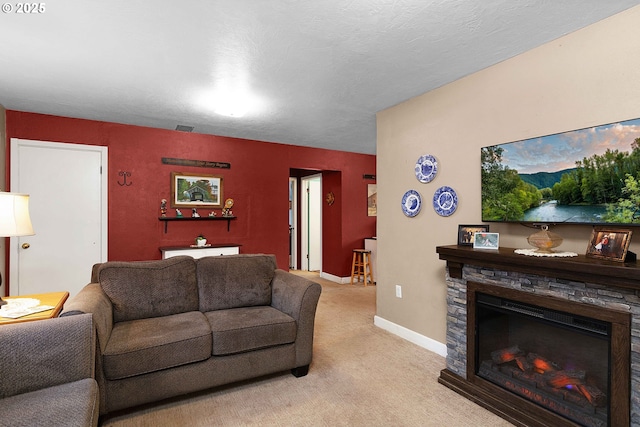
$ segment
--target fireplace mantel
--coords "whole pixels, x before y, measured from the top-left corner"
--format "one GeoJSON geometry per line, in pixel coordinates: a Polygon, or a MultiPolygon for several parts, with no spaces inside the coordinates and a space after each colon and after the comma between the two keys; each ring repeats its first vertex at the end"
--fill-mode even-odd
{"type": "Polygon", "coordinates": [[[640,290],[640,266],[637,262],[629,263],[622,263],[591,258],[581,255],[574,257],[539,257],[516,254],[514,248],[501,248],[497,250],[481,249],[475,249],[465,246],[449,245],[451,246],[437,246],[436,251],[441,259],[446,261],[451,277],[461,279],[463,266],[466,264],[520,272],[522,273],[540,275],[568,280],[591,283],[636,290],[640,290]]]}

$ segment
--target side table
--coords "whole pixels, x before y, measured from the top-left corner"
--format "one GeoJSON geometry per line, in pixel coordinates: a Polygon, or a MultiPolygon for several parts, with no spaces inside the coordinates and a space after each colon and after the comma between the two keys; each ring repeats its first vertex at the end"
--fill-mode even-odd
{"type": "Polygon", "coordinates": [[[2,299],[9,301],[20,298],[31,298],[38,299],[41,305],[49,305],[55,307],[52,309],[32,314],[17,318],[17,319],[0,317],[0,325],[7,324],[31,321],[47,319],[53,318],[58,316],[62,309],[64,304],[69,296],[69,292],[57,292],[37,294],[16,296],[17,297],[7,297],[2,299]]]}

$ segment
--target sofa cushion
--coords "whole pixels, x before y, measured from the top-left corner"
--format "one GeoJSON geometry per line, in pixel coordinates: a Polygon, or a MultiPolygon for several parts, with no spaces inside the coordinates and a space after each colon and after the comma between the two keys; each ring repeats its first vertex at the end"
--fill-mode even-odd
{"type": "Polygon", "coordinates": [[[214,257],[206,257],[196,260],[197,266],[197,277],[199,293],[200,311],[205,312],[223,309],[251,306],[271,305],[271,282],[275,274],[276,266],[275,256],[258,254],[243,254],[214,257]]]}
{"type": "Polygon", "coordinates": [[[197,311],[166,316],[116,323],[103,355],[103,365],[106,378],[111,380],[124,378],[204,360],[211,356],[212,337],[208,322],[204,314],[197,311]]]}
{"type": "Polygon", "coordinates": [[[219,356],[243,352],[284,344],[294,343],[296,337],[297,327],[295,320],[286,314],[270,306],[248,307],[213,311],[205,313],[211,327],[213,340],[212,355],[219,356]]]}
{"type": "Polygon", "coordinates": [[[106,262],[99,267],[98,276],[100,285],[113,304],[113,312],[114,322],[128,321],[132,320],[162,316],[198,310],[198,294],[195,270],[195,262],[192,257],[182,256],[163,260],[151,261],[123,262],[106,262]]]}

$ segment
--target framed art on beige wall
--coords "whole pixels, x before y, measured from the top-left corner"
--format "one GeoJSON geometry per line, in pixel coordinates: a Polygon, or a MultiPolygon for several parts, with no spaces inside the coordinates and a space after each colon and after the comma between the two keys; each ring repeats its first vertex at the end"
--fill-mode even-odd
{"type": "Polygon", "coordinates": [[[367,202],[368,216],[377,216],[377,184],[368,184],[368,195],[367,202]]]}

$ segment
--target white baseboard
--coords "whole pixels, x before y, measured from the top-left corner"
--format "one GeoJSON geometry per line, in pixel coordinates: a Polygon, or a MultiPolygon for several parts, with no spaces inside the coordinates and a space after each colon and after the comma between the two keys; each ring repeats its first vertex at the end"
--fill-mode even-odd
{"type": "Polygon", "coordinates": [[[446,357],[447,353],[447,349],[446,345],[401,326],[375,315],[374,318],[374,325],[394,334],[415,344],[428,350],[440,355],[441,356],[446,357]]]}
{"type": "Polygon", "coordinates": [[[337,283],[342,284],[350,283],[350,276],[348,277],[341,277],[337,276],[324,272],[320,272],[320,277],[327,280],[337,283]]]}
{"type": "MultiPolygon", "coordinates": [[[[381,328],[426,349],[442,356],[446,358],[447,352],[446,345],[401,326],[375,315],[374,318],[374,325],[381,328]]],[[[340,277],[324,272],[320,272],[320,277],[333,282],[341,284],[346,284],[350,283],[351,277],[340,277]]]]}

